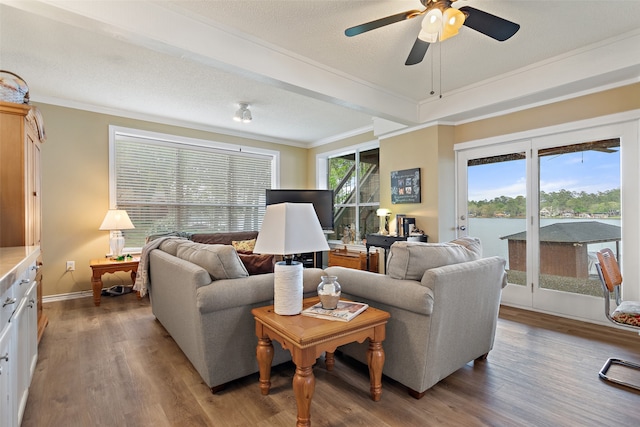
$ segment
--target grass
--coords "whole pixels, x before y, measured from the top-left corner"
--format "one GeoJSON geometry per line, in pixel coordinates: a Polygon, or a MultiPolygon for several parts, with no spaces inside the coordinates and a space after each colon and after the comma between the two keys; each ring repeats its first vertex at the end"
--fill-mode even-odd
{"type": "MultiPolygon", "coordinates": [[[[598,277],[591,276],[588,278],[580,278],[542,274],[540,277],[540,286],[541,288],[591,296],[602,297],[602,286],[598,277]]],[[[508,270],[508,283],[525,286],[526,282],[526,272],[512,270],[508,270]]]]}

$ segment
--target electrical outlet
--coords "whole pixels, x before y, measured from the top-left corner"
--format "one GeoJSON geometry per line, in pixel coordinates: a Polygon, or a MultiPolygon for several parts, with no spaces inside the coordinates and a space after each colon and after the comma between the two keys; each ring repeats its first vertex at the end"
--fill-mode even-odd
{"type": "Polygon", "coordinates": [[[75,271],[75,261],[66,261],[66,271],[75,271]]]}

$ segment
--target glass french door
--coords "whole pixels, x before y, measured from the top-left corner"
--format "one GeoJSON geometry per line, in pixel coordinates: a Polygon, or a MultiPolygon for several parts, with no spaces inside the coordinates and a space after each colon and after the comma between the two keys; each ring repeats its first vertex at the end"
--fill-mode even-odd
{"type": "MultiPolygon", "coordinates": [[[[503,303],[586,320],[603,321],[602,291],[595,267],[595,252],[605,247],[611,248],[623,266],[623,201],[621,193],[622,172],[624,160],[621,156],[622,137],[616,127],[607,127],[534,138],[523,141],[457,151],[458,189],[458,233],[481,238],[484,256],[498,255],[506,258],[509,284],[503,291],[503,303]]],[[[637,262],[623,273],[637,275],[637,262]]],[[[629,227],[637,230],[637,224],[629,227]]]]}
{"type": "Polygon", "coordinates": [[[479,238],[482,242],[483,256],[501,256],[507,260],[508,279],[509,285],[503,291],[503,301],[517,306],[532,307],[531,281],[527,277],[527,271],[531,265],[527,248],[529,239],[507,240],[506,236],[528,232],[531,209],[527,202],[532,199],[528,196],[530,191],[527,176],[531,168],[531,143],[528,141],[461,151],[457,153],[458,187],[458,205],[457,210],[459,235],[467,235],[479,238]],[[510,251],[515,255],[510,257],[510,251]]]}

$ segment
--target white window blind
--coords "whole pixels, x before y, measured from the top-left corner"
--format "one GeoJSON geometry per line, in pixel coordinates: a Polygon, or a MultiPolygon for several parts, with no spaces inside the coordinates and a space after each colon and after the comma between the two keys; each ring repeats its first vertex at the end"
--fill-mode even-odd
{"type": "Polygon", "coordinates": [[[126,209],[136,229],[123,231],[128,247],[142,247],[148,235],[175,231],[188,232],[203,232],[259,230],[265,210],[265,190],[271,187],[274,156],[249,153],[181,143],[116,135],[112,152],[115,181],[112,185],[117,209],[126,209]]]}

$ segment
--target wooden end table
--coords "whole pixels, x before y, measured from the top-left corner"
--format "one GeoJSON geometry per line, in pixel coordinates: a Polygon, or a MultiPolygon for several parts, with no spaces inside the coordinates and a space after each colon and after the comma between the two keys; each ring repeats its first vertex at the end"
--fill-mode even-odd
{"type": "Polygon", "coordinates": [[[90,261],[90,266],[92,270],[92,285],[93,297],[95,306],[100,306],[101,295],[103,284],[101,279],[102,275],[108,273],[125,272],[130,271],[131,273],[132,284],[135,284],[136,275],[140,259],[139,257],[135,257],[131,258],[125,258],[125,260],[120,261],[109,258],[94,259],[90,261]]]}
{"type": "MultiPolygon", "coordinates": [[[[256,322],[256,333],[258,337],[258,343],[256,351],[260,374],[260,387],[262,395],[268,395],[270,388],[271,365],[273,358],[273,347],[272,340],[278,341],[284,349],[290,351],[296,370],[292,383],[297,405],[297,427],[310,426],[310,408],[315,386],[315,379],[312,368],[316,360],[322,353],[326,352],[326,368],[331,371],[334,366],[334,353],[337,347],[349,343],[369,339],[368,358],[371,397],[375,401],[380,401],[382,389],[382,372],[385,358],[382,342],[385,338],[385,327],[390,315],[386,312],[370,307],[349,322],[326,320],[301,315],[285,316],[276,314],[272,305],[251,310],[256,322]]],[[[303,300],[303,307],[306,308],[318,302],[318,297],[303,300]]]]}

